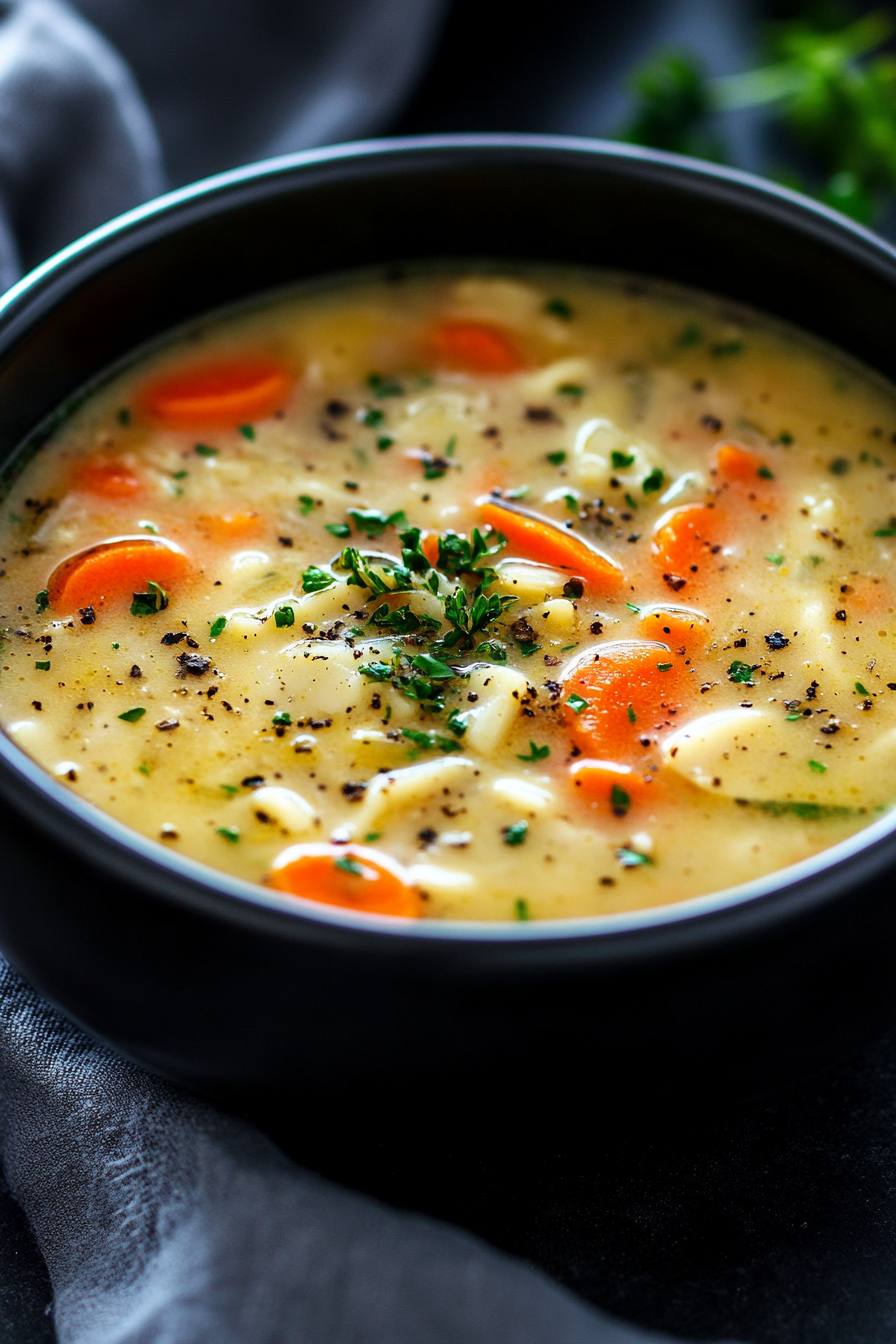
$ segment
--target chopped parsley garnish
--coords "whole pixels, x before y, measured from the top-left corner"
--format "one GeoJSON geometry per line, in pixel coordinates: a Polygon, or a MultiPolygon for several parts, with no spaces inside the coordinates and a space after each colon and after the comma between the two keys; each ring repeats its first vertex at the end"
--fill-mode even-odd
{"type": "Polygon", "coordinates": [[[306,593],[314,593],[323,591],[333,585],[336,581],[335,577],[328,572],[312,564],[302,572],[302,590],[306,593]]]}
{"type": "Polygon", "coordinates": [[[499,619],[510,605],[517,601],[516,597],[494,594],[487,596],[478,589],[470,601],[470,596],[463,588],[445,598],[445,615],[452,628],[443,640],[445,647],[452,648],[460,645],[467,650],[474,647],[474,636],[499,619]]]}
{"type": "Polygon", "coordinates": [[[36,670],[47,671],[51,669],[51,664],[49,660],[40,660],[35,662],[34,667],[35,665],[36,670]]]}
{"type": "Polygon", "coordinates": [[[631,799],[629,793],[618,785],[612,784],[610,800],[613,811],[618,815],[626,813],[631,808],[631,799]]]}
{"type": "Polygon", "coordinates": [[[518,645],[519,652],[524,657],[529,657],[542,650],[543,646],[534,642],[520,642],[518,645]]]}
{"type": "Polygon", "coordinates": [[[151,772],[151,769],[147,762],[144,761],[139,764],[137,768],[139,772],[145,776],[150,776],[151,772]]]}
{"type": "Polygon", "coordinates": [[[289,605],[283,605],[274,611],[275,626],[278,628],[289,627],[293,626],[295,621],[295,613],[293,607],[289,605]]]}
{"type": "Polygon", "coordinates": [[[538,746],[534,741],[530,740],[529,743],[530,750],[528,754],[519,754],[517,757],[520,761],[533,763],[547,758],[550,754],[550,746],[546,744],[542,746],[538,746]]]}
{"type": "Polygon", "coordinates": [[[524,842],[527,836],[529,826],[527,821],[523,820],[502,828],[502,834],[505,844],[512,846],[519,846],[524,842]]]}
{"type": "Polygon", "coordinates": [[[292,724],[292,720],[290,712],[286,711],[279,711],[272,716],[272,724],[279,726],[289,726],[292,724]]]}
{"type": "Polygon", "coordinates": [[[401,729],[402,736],[424,750],[437,750],[448,753],[460,750],[460,745],[455,739],[438,733],[434,731],[421,731],[409,729],[401,729]]]}
{"type": "Polygon", "coordinates": [[[422,629],[435,630],[439,629],[439,623],[435,618],[425,614],[418,617],[407,604],[392,610],[384,603],[376,608],[369,619],[368,624],[374,624],[389,630],[398,635],[406,635],[416,633],[422,629]]]}
{"type": "Polygon", "coordinates": [[[585,708],[587,708],[590,702],[576,693],[571,693],[567,700],[567,703],[576,715],[581,714],[585,708]]]}
{"type": "Polygon", "coordinates": [[[351,529],[348,524],[340,522],[324,525],[325,530],[334,536],[340,539],[344,539],[349,537],[351,533],[351,529]]]}
{"type": "Polygon", "coordinates": [[[342,855],[334,860],[334,866],[341,871],[356,877],[363,877],[363,866],[355,859],[349,855],[342,855]]]}
{"type": "Polygon", "coordinates": [[[684,349],[692,347],[697,344],[702,340],[702,332],[699,326],[695,323],[690,323],[681,331],[676,340],[676,345],[680,348],[684,349]]]}
{"type": "Polygon", "coordinates": [[[456,737],[462,738],[466,731],[467,727],[467,714],[458,710],[454,710],[448,716],[447,723],[450,730],[456,737]]]}
{"type": "Polygon", "coordinates": [[[412,665],[427,676],[434,679],[453,679],[458,675],[455,670],[439,659],[428,654],[424,653],[411,658],[412,665]]]}
{"type": "MultiPolygon", "coordinates": [[[[378,510],[372,509],[348,509],[347,513],[352,520],[357,530],[365,533],[368,538],[378,538],[387,527],[406,523],[406,517],[404,512],[400,510],[387,515],[378,510]]],[[[340,533],[337,535],[347,535],[347,533],[340,533]]]]}
{"type": "Polygon", "coordinates": [[[573,310],[569,303],[561,297],[554,297],[547,301],[544,306],[544,311],[549,314],[565,321],[570,321],[573,315],[573,310]]]}
{"type": "Polygon", "coordinates": [[[656,492],[662,488],[665,479],[664,472],[658,466],[651,471],[642,483],[642,489],[645,494],[656,492]]]}
{"type": "Polygon", "coordinates": [[[38,592],[35,597],[35,602],[37,614],[41,614],[49,608],[50,604],[48,590],[45,589],[38,592]]]}
{"type": "Polygon", "coordinates": [[[861,681],[857,681],[853,684],[855,685],[855,690],[860,694],[867,697],[870,693],[861,681]]]}
{"type": "Polygon", "coordinates": [[[630,509],[635,510],[638,508],[637,502],[630,493],[626,493],[624,497],[626,503],[630,509]]]}
{"type": "Polygon", "coordinates": [[[783,565],[785,558],[783,554],[770,554],[765,557],[766,561],[776,566],[780,566],[783,565]]]}
{"type": "Polygon", "coordinates": [[[627,708],[627,716],[630,723],[635,723],[637,718],[636,713],[632,704],[629,704],[627,708]]]}
{"type": "Polygon", "coordinates": [[[405,392],[402,385],[394,376],[384,376],[375,372],[368,375],[367,383],[375,397],[381,398],[402,396],[405,392]]]}
{"type": "Polygon", "coordinates": [[[632,612],[637,614],[641,612],[641,607],[635,604],[626,601],[625,606],[632,612]]]}
{"type": "Polygon", "coordinates": [[[119,720],[129,723],[134,723],[138,721],[144,716],[147,711],[144,707],[134,707],[118,715],[119,720]]]}
{"type": "Polygon", "coordinates": [[[315,502],[312,496],[308,495],[300,495],[298,498],[299,510],[302,516],[308,516],[313,510],[315,506],[315,502]]]}
{"type": "Polygon", "coordinates": [[[238,827],[234,826],[223,826],[217,828],[217,834],[230,843],[237,843],[240,838],[240,832],[238,827]]]}
{"type": "Polygon", "coordinates": [[[814,772],[820,774],[825,773],[827,768],[824,764],[813,759],[809,759],[807,763],[810,769],[814,772]]]}
{"type": "Polygon", "coordinates": [[[546,456],[547,460],[551,465],[558,466],[562,465],[567,459],[567,454],[566,450],[557,450],[547,454],[546,456]]]}
{"type": "Polygon", "coordinates": [[[203,457],[210,458],[219,455],[219,448],[201,443],[195,443],[195,449],[196,453],[203,457]]]}
{"type": "Polygon", "coordinates": [[[475,652],[477,656],[492,662],[499,663],[505,663],[507,660],[507,654],[506,647],[500,642],[495,640],[491,640],[480,643],[476,648],[475,652]]]}
{"type": "Polygon", "coordinates": [[[395,440],[392,436],[385,434],[377,437],[376,442],[376,446],[379,451],[383,452],[389,449],[394,444],[395,440]]]}
{"type": "Polygon", "coordinates": [[[794,712],[786,714],[785,719],[787,721],[797,721],[801,720],[802,716],[800,713],[794,712]]]}
{"type": "Polygon", "coordinates": [[[727,673],[729,680],[735,683],[739,683],[748,684],[752,682],[752,674],[753,670],[751,666],[739,660],[734,660],[730,665],[727,673]]]}
{"type": "Polygon", "coordinates": [[[233,796],[239,793],[239,787],[228,783],[223,783],[218,786],[227,796],[233,796]]]}
{"type": "Polygon", "coordinates": [[[657,663],[657,670],[664,672],[672,669],[673,665],[672,663],[657,663]]]}
{"type": "Polygon", "coordinates": [[[830,462],[829,467],[830,472],[837,476],[844,475],[849,472],[851,465],[849,459],[842,457],[837,457],[830,462]]]}
{"type": "Polygon", "coordinates": [[[134,593],[130,611],[132,615],[142,617],[155,614],[167,608],[169,603],[166,591],[159,585],[150,579],[147,584],[147,591],[143,593],[134,593]]]}
{"type": "Polygon", "coordinates": [[[247,441],[254,441],[256,438],[256,433],[254,427],[249,424],[244,424],[239,426],[239,432],[247,441]]]}
{"type": "Polygon", "coordinates": [[[557,394],[561,396],[573,398],[580,398],[585,395],[586,390],[582,385],[571,383],[564,383],[557,387],[557,394]]]}
{"type": "Polygon", "coordinates": [[[145,530],[153,534],[158,535],[159,533],[159,529],[156,524],[149,520],[139,520],[138,525],[141,529],[145,530]]]}
{"type": "Polygon", "coordinates": [[[444,451],[444,455],[449,458],[454,456],[457,440],[456,435],[451,435],[447,442],[444,451]]]}
{"type": "Polygon", "coordinates": [[[222,634],[226,627],[227,623],[227,618],[223,616],[218,616],[212,624],[210,630],[210,638],[216,638],[222,634]]]}
{"type": "Polygon", "coordinates": [[[757,473],[759,477],[769,480],[774,480],[774,475],[768,466],[762,464],[759,468],[757,473]]]}
{"type": "Polygon", "coordinates": [[[616,856],[623,868],[631,868],[652,865],[654,861],[651,856],[647,855],[626,847],[620,847],[616,852],[616,856]]]}
{"type": "Polygon", "coordinates": [[[376,661],[359,668],[360,674],[372,681],[381,682],[387,681],[392,677],[393,670],[391,665],[376,661]]]}
{"type": "MultiPolygon", "coordinates": [[[[494,570],[487,566],[480,566],[479,562],[498,554],[506,544],[506,540],[501,533],[490,534],[486,537],[479,529],[474,528],[470,540],[450,530],[439,536],[437,567],[446,575],[456,577],[467,574],[475,576],[484,586],[488,586],[496,577],[494,570]]],[[[414,528],[410,532],[400,534],[402,541],[419,530],[414,528]]]]}
{"type": "Polygon", "coordinates": [[[811,802],[799,801],[762,800],[753,802],[752,805],[773,816],[793,815],[801,819],[818,820],[837,817],[841,818],[853,815],[852,809],[842,806],[828,806],[811,802]]]}
{"type": "Polygon", "coordinates": [[[373,843],[382,837],[380,832],[370,832],[365,835],[364,840],[365,843],[373,843]]]}
{"type": "Polygon", "coordinates": [[[578,513],[579,507],[578,496],[570,492],[563,494],[563,499],[568,510],[574,513],[578,513]]]}
{"type": "Polygon", "coordinates": [[[715,356],[730,356],[737,355],[743,352],[744,348],[744,341],[737,339],[715,343],[710,348],[711,354],[715,356]]]}
{"type": "Polygon", "coordinates": [[[187,478],[189,473],[185,470],[179,470],[179,471],[172,473],[172,479],[177,480],[182,480],[187,478]]]}
{"type": "Polygon", "coordinates": [[[635,453],[627,453],[617,450],[612,450],[611,455],[611,464],[614,470],[622,470],[631,467],[635,461],[635,453]]]}
{"type": "Polygon", "coordinates": [[[530,915],[528,903],[525,898],[517,898],[514,903],[514,915],[516,920],[522,922],[526,922],[530,920],[530,915]]]}
{"type": "Polygon", "coordinates": [[[381,426],[385,420],[385,413],[379,408],[367,408],[361,415],[361,421],[369,427],[374,428],[381,426]]]}

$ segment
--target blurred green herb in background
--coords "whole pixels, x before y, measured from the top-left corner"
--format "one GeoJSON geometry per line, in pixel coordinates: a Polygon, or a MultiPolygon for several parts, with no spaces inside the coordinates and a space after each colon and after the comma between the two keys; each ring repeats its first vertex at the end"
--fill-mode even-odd
{"type": "Polygon", "coordinates": [[[799,17],[767,27],[764,44],[765,63],[755,69],[709,80],[699,61],[687,52],[660,52],[632,76],[636,108],[620,139],[719,161],[726,160],[725,144],[713,127],[717,113],[764,107],[805,166],[805,173],[782,170],[771,174],[788,185],[809,192],[861,223],[873,223],[890,204],[896,185],[896,58],[882,49],[896,33],[896,17],[887,9],[880,8],[855,19],[849,9],[833,3],[804,7],[799,17]]]}

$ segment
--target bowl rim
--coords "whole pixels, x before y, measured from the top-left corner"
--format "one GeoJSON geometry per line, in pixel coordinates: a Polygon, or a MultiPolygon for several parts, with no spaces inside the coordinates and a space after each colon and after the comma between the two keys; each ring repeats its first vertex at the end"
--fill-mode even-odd
{"type": "MultiPolygon", "coordinates": [[[[410,920],[356,913],[281,894],[166,849],[67,790],[0,729],[0,798],[21,808],[24,796],[30,816],[119,882],[132,884],[148,895],[219,918],[320,944],[404,955],[428,947],[436,956],[461,949],[473,960],[500,945],[508,956],[531,964],[547,952],[551,958],[625,960],[701,946],[738,933],[756,932],[831,901],[896,862],[896,808],[830,848],[750,882],[668,904],[612,914],[530,922],[453,920],[410,920]]],[[[817,236],[896,281],[896,248],[863,226],[790,189],[742,171],[662,151],[588,138],[550,135],[472,133],[369,139],[289,154],[232,169],[173,190],[108,221],[55,253],[20,279],[0,299],[0,359],[16,345],[31,324],[116,259],[189,223],[192,217],[205,217],[322,172],[348,176],[398,165],[406,172],[460,155],[475,160],[576,162],[667,182],[704,198],[714,198],[817,236]]]]}

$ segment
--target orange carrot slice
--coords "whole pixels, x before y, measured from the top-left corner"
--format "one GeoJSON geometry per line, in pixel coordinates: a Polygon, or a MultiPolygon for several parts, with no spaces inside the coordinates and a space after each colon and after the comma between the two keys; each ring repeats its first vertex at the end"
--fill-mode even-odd
{"type": "Polygon", "coordinates": [[[52,573],[47,584],[50,605],[55,609],[72,611],[88,606],[96,608],[124,599],[131,601],[134,593],[146,591],[148,582],[152,581],[167,589],[181,581],[189,572],[189,562],[185,554],[172,543],[159,538],[141,537],[122,537],[111,539],[80,552],[62,562],[52,573]]]}
{"type": "Polygon", "coordinates": [[[433,567],[437,566],[439,555],[439,543],[440,533],[432,531],[423,533],[420,543],[420,548],[426,558],[433,567]]]}
{"type": "Polygon", "coordinates": [[[735,444],[720,444],[716,450],[715,470],[718,476],[729,483],[736,483],[758,487],[761,483],[773,479],[764,458],[754,452],[735,444]]]}
{"type": "Polygon", "coordinates": [[[437,362],[449,369],[471,373],[505,375],[521,369],[525,363],[509,335],[499,327],[480,322],[455,320],[442,322],[432,333],[431,342],[437,362]]]}
{"type": "Polygon", "coordinates": [[[267,876],[267,884],[280,891],[310,900],[351,910],[418,919],[422,913],[422,901],[419,891],[409,883],[401,867],[387,856],[365,846],[318,843],[292,846],[277,857],[267,876]]]}
{"type": "Polygon", "coordinates": [[[556,568],[568,570],[584,579],[588,585],[606,593],[617,589],[624,579],[623,571],[617,563],[584,540],[560,527],[551,520],[507,501],[486,497],[478,500],[483,521],[506,537],[511,551],[518,551],[522,556],[556,568]]]}
{"type": "Polygon", "coordinates": [[[171,429],[192,430],[212,428],[230,428],[270,416],[283,405],[293,381],[288,371],[276,361],[263,358],[248,358],[240,360],[231,359],[196,367],[166,376],[144,388],[140,398],[141,407],[156,422],[171,429]]]}
{"type": "Polygon", "coordinates": [[[658,520],[652,542],[652,554],[667,586],[678,593],[689,584],[695,585],[695,576],[708,567],[711,557],[720,546],[724,531],[724,524],[719,510],[706,504],[696,503],[677,507],[669,511],[658,520]]]}
{"type": "Polygon", "coordinates": [[[581,758],[570,767],[570,777],[575,787],[581,790],[582,794],[592,800],[608,804],[617,815],[623,816],[633,804],[647,800],[652,796],[655,786],[643,775],[630,766],[608,761],[581,758]]]}
{"type": "Polygon", "coordinates": [[[683,607],[657,606],[642,612],[639,623],[640,632],[644,638],[665,642],[679,654],[690,652],[704,644],[708,636],[709,620],[703,613],[683,607]]]}
{"type": "Polygon", "coordinates": [[[588,758],[616,761],[625,764],[642,758],[657,736],[675,723],[668,713],[680,709],[686,691],[684,662],[661,643],[649,641],[621,641],[598,647],[587,662],[580,662],[564,680],[564,715],[574,740],[588,758]]]}
{"type": "Polygon", "coordinates": [[[196,521],[198,529],[213,540],[223,542],[257,536],[262,528],[261,520],[256,512],[248,510],[242,511],[236,510],[232,512],[211,515],[205,514],[199,516],[196,521]]]}
{"type": "Polygon", "coordinates": [[[132,498],[143,491],[143,483],[140,477],[122,463],[112,460],[94,459],[80,464],[75,470],[73,483],[75,489],[109,499],[123,499],[132,498]]]}

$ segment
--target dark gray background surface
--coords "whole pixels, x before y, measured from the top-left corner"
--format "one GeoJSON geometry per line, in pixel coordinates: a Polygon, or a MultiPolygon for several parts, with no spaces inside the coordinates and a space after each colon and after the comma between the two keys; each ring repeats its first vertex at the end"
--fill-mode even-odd
{"type": "MultiPolygon", "coordinates": [[[[659,1111],[622,1130],[609,1126],[615,1101],[595,1084],[593,1116],[580,1116],[577,1137],[544,1139],[521,1114],[515,1124],[431,1142],[427,1115],[408,1116],[408,1130],[363,1148],[350,1142],[351,1128],[327,1144],[292,1133],[285,1117],[273,1122],[277,1136],[298,1160],[395,1204],[446,1218],[537,1264],[586,1298],[627,1319],[695,1338],[728,1336],[757,1344],[893,1344],[896,1328],[896,1034],[831,1073],[780,1097],[736,1111],[672,1124],[659,1111]]],[[[549,6],[500,0],[456,0],[433,63],[393,131],[530,130],[596,134],[611,132],[625,114],[624,71],[661,43],[685,44],[702,52],[714,74],[737,69],[750,58],[750,8],[723,0],[630,0],[624,7],[595,0],[569,0],[549,6]]],[[[0,1186],[0,1344],[52,1341],[49,1280],[24,1218],[4,1186],[0,1186]]],[[[762,167],[765,146],[757,123],[745,120],[729,126],[741,166],[762,167]]]]}

